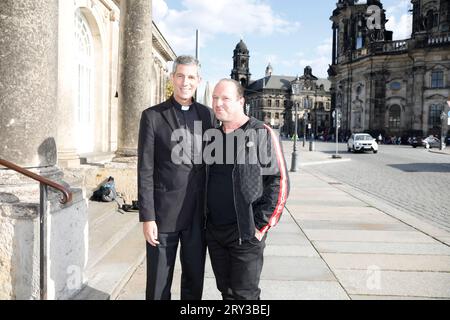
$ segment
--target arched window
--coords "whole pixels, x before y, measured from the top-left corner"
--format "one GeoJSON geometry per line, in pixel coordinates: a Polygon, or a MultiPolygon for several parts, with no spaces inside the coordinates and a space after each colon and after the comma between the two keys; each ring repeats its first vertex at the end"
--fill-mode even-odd
{"type": "Polygon", "coordinates": [[[93,112],[92,108],[93,100],[93,89],[92,91],[94,70],[93,59],[93,41],[91,32],[87,22],[80,10],[76,10],[75,15],[75,26],[74,39],[75,53],[74,57],[75,75],[75,88],[76,92],[75,103],[78,125],[78,149],[79,153],[92,151],[93,145],[93,112]]]}
{"type": "Polygon", "coordinates": [[[394,105],[390,108],[389,113],[389,127],[392,128],[400,128],[401,121],[401,109],[399,105],[394,105]]]}

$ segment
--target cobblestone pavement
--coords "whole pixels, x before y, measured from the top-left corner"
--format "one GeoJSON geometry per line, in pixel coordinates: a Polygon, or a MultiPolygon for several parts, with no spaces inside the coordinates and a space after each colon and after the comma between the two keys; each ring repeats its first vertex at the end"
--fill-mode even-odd
{"type": "MultiPolygon", "coordinates": [[[[339,151],[344,158],[350,158],[351,161],[333,164],[309,166],[304,169],[308,171],[321,173],[372,195],[422,220],[450,232],[450,154],[444,154],[432,152],[419,148],[415,149],[409,146],[381,145],[378,154],[368,153],[348,153],[345,144],[340,144],[339,151]]],[[[335,151],[335,143],[329,143],[315,142],[316,151],[320,151],[332,155],[335,151]]],[[[293,144],[284,140],[284,152],[288,153],[293,144]]]]}

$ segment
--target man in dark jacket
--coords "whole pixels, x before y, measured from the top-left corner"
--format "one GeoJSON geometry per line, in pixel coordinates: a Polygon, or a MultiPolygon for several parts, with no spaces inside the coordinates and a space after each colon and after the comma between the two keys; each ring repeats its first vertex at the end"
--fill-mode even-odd
{"type": "Polygon", "coordinates": [[[201,159],[203,130],[211,129],[214,117],[211,109],[194,101],[193,96],[200,81],[198,60],[189,56],[179,56],[174,63],[171,78],[174,89],[173,96],[163,103],[147,109],[142,114],[139,131],[138,162],[138,189],[140,222],[143,222],[143,232],[147,243],[147,277],[146,298],[151,300],[158,299],[170,300],[171,296],[171,287],[178,243],[181,243],[180,254],[182,270],[181,287],[181,300],[201,299],[202,294],[206,245],[204,239],[204,199],[206,179],[206,166],[201,159]],[[200,145],[191,142],[188,149],[184,149],[184,161],[175,161],[174,152],[179,143],[177,137],[180,130],[188,141],[200,141],[200,145]]]}
{"type": "Polygon", "coordinates": [[[222,79],[215,87],[213,94],[213,109],[217,119],[223,122],[218,135],[216,131],[213,138],[205,151],[205,156],[208,150],[215,150],[206,163],[210,164],[207,191],[207,222],[206,239],[217,286],[224,299],[245,299],[256,300],[260,298],[259,280],[263,264],[263,256],[267,231],[278,222],[289,193],[289,182],[284,158],[280,142],[273,129],[256,119],[247,117],[244,112],[244,90],[238,82],[230,79],[222,79]]]}

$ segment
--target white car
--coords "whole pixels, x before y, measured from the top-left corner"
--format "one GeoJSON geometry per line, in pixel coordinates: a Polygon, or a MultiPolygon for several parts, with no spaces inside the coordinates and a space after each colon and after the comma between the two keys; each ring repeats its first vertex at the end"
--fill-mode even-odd
{"type": "Polygon", "coordinates": [[[352,151],[354,152],[359,151],[373,151],[373,153],[377,153],[378,151],[378,145],[375,139],[370,134],[362,133],[355,133],[357,134],[352,134],[347,143],[347,147],[349,152],[352,151]]]}

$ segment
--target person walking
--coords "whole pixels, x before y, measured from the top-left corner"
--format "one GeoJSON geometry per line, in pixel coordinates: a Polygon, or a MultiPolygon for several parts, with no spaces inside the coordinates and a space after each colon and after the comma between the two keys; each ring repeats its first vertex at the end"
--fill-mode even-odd
{"type": "Polygon", "coordinates": [[[138,150],[138,185],[139,217],[143,225],[143,232],[146,240],[147,256],[147,271],[146,300],[170,300],[172,280],[178,245],[180,242],[180,258],[182,270],[181,283],[181,300],[199,300],[202,296],[206,247],[203,230],[206,177],[206,166],[202,161],[193,161],[199,153],[201,160],[202,145],[198,151],[190,145],[192,149],[184,150],[187,161],[180,162],[174,161],[172,152],[178,143],[171,138],[176,131],[182,130],[191,141],[202,137],[204,131],[213,127],[214,117],[211,109],[194,101],[193,96],[200,82],[199,62],[191,56],[180,56],[174,61],[171,77],[174,90],[173,94],[167,101],[143,111],[140,122],[138,150]],[[202,132],[195,131],[199,124],[202,132]]]}
{"type": "Polygon", "coordinates": [[[244,112],[244,89],[237,81],[230,79],[222,79],[215,87],[213,93],[213,110],[217,119],[223,123],[214,139],[223,142],[215,154],[215,162],[210,164],[207,188],[207,211],[206,234],[207,246],[218,289],[224,300],[255,300],[260,299],[259,283],[263,265],[263,256],[268,230],[276,225],[283,211],[289,192],[289,180],[279,138],[271,128],[255,118],[246,116],[244,112]]]}

